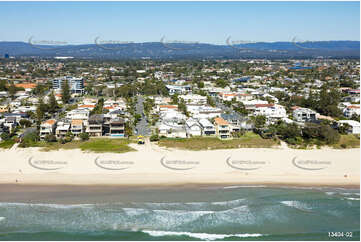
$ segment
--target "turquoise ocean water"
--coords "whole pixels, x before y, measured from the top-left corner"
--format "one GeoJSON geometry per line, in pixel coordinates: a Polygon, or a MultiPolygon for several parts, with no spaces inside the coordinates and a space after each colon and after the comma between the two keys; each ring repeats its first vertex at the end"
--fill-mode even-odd
{"type": "Polygon", "coordinates": [[[226,186],[224,187],[178,188],[162,188],[150,190],[134,190],[119,194],[112,194],[112,200],[105,196],[95,202],[70,203],[22,202],[0,202],[0,240],[360,240],[360,197],[359,190],[352,189],[320,188],[301,188],[281,187],[277,188],[257,186],[226,186]],[[329,232],[338,232],[331,237],[329,232]]]}

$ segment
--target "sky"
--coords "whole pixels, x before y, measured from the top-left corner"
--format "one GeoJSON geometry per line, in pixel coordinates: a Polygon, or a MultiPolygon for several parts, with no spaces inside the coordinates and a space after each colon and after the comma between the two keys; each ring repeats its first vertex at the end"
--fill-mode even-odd
{"type": "Polygon", "coordinates": [[[291,41],[360,40],[360,2],[354,2],[0,2],[0,41],[21,41],[44,42],[75,44],[92,43],[97,39],[98,43],[151,42],[158,42],[162,39],[166,42],[195,42],[219,44],[225,44],[228,37],[232,42],[265,41],[291,41]]]}

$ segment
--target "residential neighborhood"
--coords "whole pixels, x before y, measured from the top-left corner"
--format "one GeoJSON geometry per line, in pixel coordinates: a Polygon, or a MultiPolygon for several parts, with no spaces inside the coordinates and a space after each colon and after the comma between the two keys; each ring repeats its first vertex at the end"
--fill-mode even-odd
{"type": "Polygon", "coordinates": [[[0,129],[2,142],[10,140],[22,143],[24,139],[24,133],[31,128],[37,129],[36,139],[51,142],[65,143],[74,140],[86,140],[90,138],[119,138],[128,139],[132,137],[144,136],[154,142],[166,138],[173,139],[201,137],[215,137],[221,140],[238,139],[248,131],[257,134],[264,138],[280,139],[291,145],[337,143],[340,135],[360,135],[360,103],[359,76],[360,66],[358,61],[330,59],[300,60],[238,60],[207,61],[200,64],[191,61],[183,63],[147,60],[130,62],[108,62],[92,63],[88,61],[64,60],[20,60],[2,59],[0,67],[0,129]],[[318,134],[315,130],[324,130],[325,134],[318,134]]]}

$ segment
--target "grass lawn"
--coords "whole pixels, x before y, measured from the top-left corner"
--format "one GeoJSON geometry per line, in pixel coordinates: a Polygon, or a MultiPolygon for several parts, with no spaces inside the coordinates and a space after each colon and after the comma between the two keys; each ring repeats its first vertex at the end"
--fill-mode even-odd
{"type": "Polygon", "coordinates": [[[43,147],[42,151],[46,151],[64,149],[80,149],[83,151],[89,151],[99,153],[106,152],[119,153],[123,153],[136,150],[127,145],[131,142],[126,139],[122,139],[100,138],[95,138],[87,141],[73,141],[68,143],[62,144],[58,142],[49,143],[45,142],[38,142],[39,146],[43,147]]]}
{"type": "Polygon", "coordinates": [[[15,143],[16,142],[12,139],[4,141],[2,141],[0,143],[0,148],[7,149],[11,148],[15,143]]]}
{"type": "Polygon", "coordinates": [[[354,134],[349,134],[347,135],[341,135],[339,142],[333,145],[333,148],[339,149],[350,148],[359,148],[360,146],[360,140],[359,136],[353,135],[354,134]]]}
{"type": "Polygon", "coordinates": [[[166,139],[162,139],[157,143],[161,146],[169,148],[175,148],[191,150],[221,149],[244,148],[268,148],[279,145],[278,141],[271,139],[263,139],[258,135],[248,131],[245,135],[239,138],[235,138],[230,140],[221,140],[216,137],[199,137],[189,138],[172,139],[170,138],[166,139]]]}

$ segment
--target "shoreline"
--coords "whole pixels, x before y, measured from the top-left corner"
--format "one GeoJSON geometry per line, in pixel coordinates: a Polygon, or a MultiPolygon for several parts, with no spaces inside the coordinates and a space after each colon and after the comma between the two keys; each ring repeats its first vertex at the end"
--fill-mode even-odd
{"type": "MultiPolygon", "coordinates": [[[[91,204],[127,202],[132,202],[141,198],[142,202],[145,196],[149,202],[159,199],[153,195],[162,192],[166,192],[174,195],[185,192],[195,192],[199,195],[198,200],[202,197],[202,191],[205,191],[206,194],[213,191],[220,191],[233,193],[234,189],[246,188],[244,189],[270,189],[320,191],[327,192],[360,192],[360,187],[303,186],[285,186],[273,184],[265,185],[238,185],[226,186],[218,184],[214,185],[204,185],[190,184],[170,186],[138,186],[116,185],[38,185],[0,184],[0,203],[37,204],[57,204],[70,205],[91,204]],[[143,194],[140,198],[138,194],[143,194]]],[[[180,199],[175,197],[175,201],[180,199]]]]}
{"type": "Polygon", "coordinates": [[[0,184],[59,186],[65,185],[74,186],[104,186],[137,187],[216,186],[243,186],[250,185],[278,187],[282,186],[301,187],[321,187],[360,188],[360,148],[343,150],[331,149],[302,150],[283,147],[273,148],[246,148],[223,150],[191,151],[185,150],[169,150],[153,145],[132,145],[137,151],[125,153],[99,153],[83,152],[77,149],[41,152],[38,148],[18,148],[0,151],[0,184]]]}

